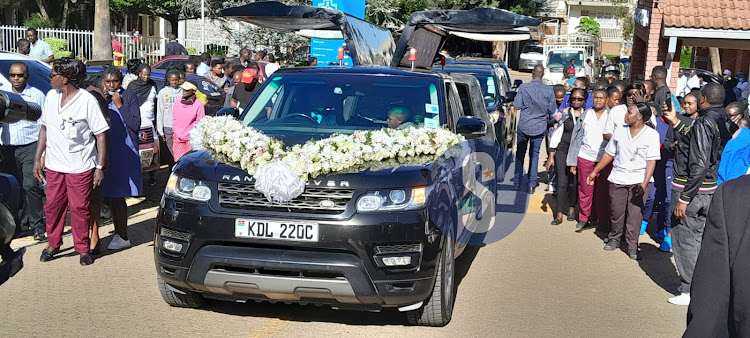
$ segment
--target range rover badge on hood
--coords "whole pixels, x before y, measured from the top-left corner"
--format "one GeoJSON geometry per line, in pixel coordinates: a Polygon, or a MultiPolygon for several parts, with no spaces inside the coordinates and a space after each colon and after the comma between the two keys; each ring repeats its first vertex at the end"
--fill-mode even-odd
{"type": "Polygon", "coordinates": [[[319,203],[320,207],[325,208],[331,208],[335,207],[335,203],[333,201],[329,200],[324,200],[319,203]]]}

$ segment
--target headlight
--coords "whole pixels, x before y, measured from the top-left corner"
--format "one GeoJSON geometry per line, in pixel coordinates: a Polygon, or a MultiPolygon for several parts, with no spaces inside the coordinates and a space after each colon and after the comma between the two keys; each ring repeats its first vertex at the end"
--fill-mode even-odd
{"type": "Polygon", "coordinates": [[[203,202],[207,201],[211,199],[211,189],[205,182],[193,180],[193,179],[182,177],[174,173],[172,173],[167,183],[165,190],[166,195],[203,202]]]}
{"type": "Polygon", "coordinates": [[[547,79],[543,79],[543,83],[547,85],[553,85],[553,82],[551,80],[547,79]]]}
{"type": "Polygon", "coordinates": [[[400,210],[412,210],[420,208],[425,205],[426,195],[426,187],[419,187],[410,189],[397,189],[376,191],[368,192],[357,199],[357,212],[363,212],[387,211],[400,210]]]}

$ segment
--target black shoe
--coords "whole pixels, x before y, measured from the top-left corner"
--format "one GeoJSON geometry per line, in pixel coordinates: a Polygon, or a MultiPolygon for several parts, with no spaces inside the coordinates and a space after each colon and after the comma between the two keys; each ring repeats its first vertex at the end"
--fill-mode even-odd
{"type": "Polygon", "coordinates": [[[54,249],[51,251],[46,250],[48,249],[44,249],[40,257],[40,261],[43,262],[47,262],[53,259],[54,253],[55,255],[58,251],[58,249],[54,249]]]}
{"type": "Polygon", "coordinates": [[[150,186],[154,186],[156,184],[156,180],[155,176],[151,176],[147,182],[148,185],[150,186]]]}
{"type": "Polygon", "coordinates": [[[576,217],[575,214],[571,214],[567,215],[567,221],[576,221],[576,217]]]}
{"type": "Polygon", "coordinates": [[[562,221],[556,219],[552,221],[551,224],[552,225],[558,225],[562,224],[562,221]]]}
{"type": "Polygon", "coordinates": [[[579,221],[576,226],[576,230],[580,230],[586,227],[587,222],[581,221],[579,221]]]}
{"type": "Polygon", "coordinates": [[[530,194],[534,194],[536,189],[536,187],[532,187],[531,189],[530,187],[530,194]]]}
{"type": "Polygon", "coordinates": [[[610,239],[606,244],[603,249],[607,251],[613,251],[619,248],[620,244],[619,240],[614,240],[610,239]]]}
{"type": "Polygon", "coordinates": [[[630,258],[634,260],[638,260],[638,250],[636,249],[629,249],[628,252],[630,258]]]}
{"type": "Polygon", "coordinates": [[[41,234],[35,234],[33,239],[39,242],[46,242],[47,240],[47,238],[44,233],[39,233],[41,234]]]}
{"type": "Polygon", "coordinates": [[[82,266],[86,266],[92,264],[93,262],[93,260],[90,254],[86,253],[84,254],[80,254],[80,263],[82,266]]]}
{"type": "Polygon", "coordinates": [[[89,253],[92,255],[98,255],[101,251],[101,247],[100,249],[101,243],[101,239],[93,249],[91,249],[89,253]]]}

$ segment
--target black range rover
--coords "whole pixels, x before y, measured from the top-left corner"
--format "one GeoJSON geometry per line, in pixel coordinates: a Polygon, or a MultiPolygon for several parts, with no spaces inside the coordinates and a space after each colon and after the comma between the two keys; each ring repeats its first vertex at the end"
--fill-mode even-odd
{"type": "MultiPolygon", "coordinates": [[[[160,290],[165,301],[173,306],[199,307],[205,298],[239,301],[258,300],[324,304],[337,308],[373,310],[397,308],[406,314],[412,324],[443,326],[451,320],[455,291],[454,263],[471,234],[457,223],[459,201],[465,198],[460,177],[462,166],[430,164],[332,175],[310,179],[302,195],[286,204],[273,204],[254,188],[253,176],[238,168],[223,164],[205,152],[191,152],[176,164],[161,202],[155,230],[155,258],[160,290]]],[[[408,123],[430,127],[444,127],[473,139],[481,139],[494,144],[494,134],[477,79],[469,75],[455,77],[430,70],[411,71],[400,67],[372,66],[389,62],[395,46],[389,32],[333,10],[273,3],[256,3],[223,11],[225,16],[236,16],[258,25],[290,30],[314,27],[341,30],[356,68],[331,68],[281,69],[266,81],[251,103],[239,116],[240,121],[290,145],[357,130],[376,130],[387,127],[387,112],[396,106],[409,112],[408,123]],[[369,45],[360,39],[368,35],[369,45]]],[[[445,11],[438,14],[422,12],[415,31],[401,38],[419,36],[421,41],[431,33],[421,27],[435,20],[461,19],[475,11],[445,11]]],[[[429,56],[417,62],[416,68],[429,68],[445,37],[436,35],[432,45],[419,46],[429,56]]],[[[513,14],[486,9],[500,19],[513,14]]],[[[490,180],[487,191],[494,194],[495,184],[490,180]]],[[[515,21],[502,29],[520,25],[515,21]]]]}

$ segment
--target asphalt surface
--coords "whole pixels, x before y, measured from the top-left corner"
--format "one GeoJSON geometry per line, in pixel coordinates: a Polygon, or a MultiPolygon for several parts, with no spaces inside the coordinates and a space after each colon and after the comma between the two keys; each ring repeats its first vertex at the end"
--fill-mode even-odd
{"type": "MultiPolygon", "coordinates": [[[[64,252],[51,262],[40,263],[38,259],[44,246],[26,238],[14,241],[14,247],[26,246],[25,268],[0,288],[0,309],[4,309],[0,326],[6,337],[56,336],[61,337],[101,336],[120,337],[254,337],[285,336],[308,337],[331,336],[434,337],[464,336],[499,337],[678,337],[685,328],[686,308],[669,305],[666,300],[678,286],[678,277],[670,253],[659,252],[657,244],[646,235],[641,236],[641,261],[632,261],[624,251],[604,252],[601,235],[589,229],[577,234],[574,222],[566,222],[559,226],[551,226],[550,196],[543,193],[544,183],[530,199],[527,213],[520,226],[502,241],[482,247],[470,247],[457,261],[459,283],[452,323],[443,328],[408,327],[403,315],[394,310],[377,313],[333,310],[327,307],[258,303],[209,302],[202,310],[171,308],[162,300],[157,287],[153,255],[153,226],[160,195],[159,187],[149,188],[146,197],[129,200],[131,214],[129,232],[134,247],[116,252],[106,252],[90,266],[80,267],[70,234],[65,237],[64,252]]],[[[109,223],[100,231],[105,246],[111,238],[113,227],[109,223]]],[[[163,184],[166,174],[159,174],[159,181],[163,184]]]]}

